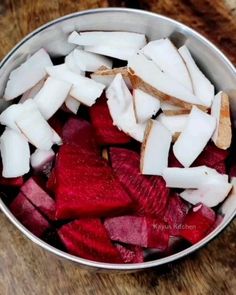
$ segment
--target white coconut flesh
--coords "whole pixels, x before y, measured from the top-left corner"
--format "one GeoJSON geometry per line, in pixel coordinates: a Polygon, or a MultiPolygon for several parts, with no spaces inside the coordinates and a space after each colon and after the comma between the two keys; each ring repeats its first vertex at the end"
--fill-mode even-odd
{"type": "Polygon", "coordinates": [[[24,103],[26,100],[31,98],[31,99],[35,97],[38,92],[40,91],[43,86],[45,82],[45,78],[44,78],[41,80],[34,86],[29,90],[24,93],[21,98],[19,102],[20,103],[24,103]]]}
{"type": "Polygon", "coordinates": [[[203,183],[205,183],[208,178],[212,176],[218,175],[218,173],[216,170],[203,165],[203,166],[194,167],[188,168],[166,168],[163,172],[163,177],[166,182],[166,186],[171,188],[196,189],[200,187],[203,183]]]}
{"type": "Polygon", "coordinates": [[[148,124],[146,129],[145,136],[142,146],[141,159],[141,170],[142,174],[151,175],[162,175],[163,171],[168,165],[168,156],[171,142],[172,138],[171,132],[164,126],[161,123],[154,120],[150,120],[148,124]]]}
{"type": "Polygon", "coordinates": [[[0,146],[2,162],[3,167],[2,176],[6,178],[12,178],[21,176],[29,172],[30,166],[30,151],[28,142],[24,136],[18,132],[12,129],[6,128],[2,135],[0,139],[0,146]]]}
{"type": "Polygon", "coordinates": [[[48,54],[44,49],[40,49],[22,64],[11,72],[7,84],[4,95],[5,100],[11,100],[21,95],[34,86],[47,75],[45,68],[53,65],[50,58],[48,54]]]}
{"type": "Polygon", "coordinates": [[[65,81],[60,80],[50,77],[46,80],[46,81],[44,85],[38,93],[34,98],[35,103],[37,104],[38,108],[43,116],[47,120],[52,117],[61,106],[62,106],[66,99],[71,89],[72,85],[72,84],[65,81]]]}
{"type": "Polygon", "coordinates": [[[17,118],[16,123],[19,128],[23,134],[27,137],[28,141],[37,148],[39,149],[46,150],[50,150],[53,144],[53,130],[39,111],[40,110],[34,109],[36,110],[28,111],[23,113],[17,118]]]}
{"type": "Polygon", "coordinates": [[[180,163],[185,167],[189,167],[200,154],[210,139],[214,131],[216,126],[216,122],[215,118],[210,115],[205,113],[196,107],[194,106],[191,111],[189,115],[185,126],[183,130],[175,143],[173,147],[173,151],[175,156],[180,163]]]}
{"type": "Polygon", "coordinates": [[[181,47],[180,47],[178,51],[182,57],[188,69],[192,81],[194,94],[200,99],[203,100],[206,106],[210,107],[214,98],[214,87],[213,85],[206,77],[201,71],[196,64],[193,58],[192,57],[190,52],[186,46],[185,45],[181,47]]]}
{"type": "Polygon", "coordinates": [[[69,37],[68,41],[75,44],[84,46],[84,50],[87,51],[123,60],[126,60],[134,54],[146,44],[146,39],[145,35],[136,33],[126,32],[84,32],[78,33],[74,31],[69,37]]]}
{"type": "Polygon", "coordinates": [[[47,71],[50,76],[55,78],[72,84],[73,85],[69,94],[80,102],[88,106],[92,106],[95,102],[98,97],[100,97],[105,87],[106,86],[86,77],[84,77],[75,73],[71,71],[63,64],[63,65],[56,66],[47,68],[47,71]]]}
{"type": "Polygon", "coordinates": [[[106,91],[106,96],[108,99],[107,103],[111,116],[113,120],[113,124],[117,126],[119,129],[128,134],[135,139],[141,142],[143,141],[146,124],[137,124],[136,121],[133,104],[133,98],[123,79],[121,74],[117,74],[115,78],[109,87],[106,91]]]}
{"type": "Polygon", "coordinates": [[[180,132],[181,133],[184,129],[186,125],[186,123],[188,119],[188,115],[178,115],[168,116],[162,113],[155,119],[167,128],[172,134],[172,135],[176,133],[176,132],[180,132]]]}
{"type": "Polygon", "coordinates": [[[149,42],[142,50],[145,56],[149,58],[163,71],[168,74],[174,79],[184,86],[189,91],[193,94],[193,88],[192,83],[189,72],[184,62],[177,49],[171,41],[167,38],[161,39],[149,42]]]}
{"type": "Polygon", "coordinates": [[[204,102],[202,101],[181,84],[179,83],[168,74],[164,72],[151,61],[146,58],[143,54],[137,54],[133,56],[128,60],[128,66],[136,76],[138,76],[141,80],[150,85],[154,88],[163,93],[170,96],[187,103],[191,104],[204,105],[204,102]]]}
{"type": "Polygon", "coordinates": [[[156,98],[146,93],[139,89],[134,89],[133,91],[134,107],[136,119],[138,123],[143,123],[145,122],[158,112],[160,108],[160,101],[156,98]]]}
{"type": "Polygon", "coordinates": [[[65,101],[65,104],[68,110],[70,110],[73,114],[77,114],[78,111],[80,106],[80,102],[76,99],[73,97],[69,95],[68,95],[65,101]]]}
{"type": "Polygon", "coordinates": [[[83,71],[93,72],[96,71],[103,66],[109,69],[113,68],[112,67],[112,60],[104,56],[99,55],[94,53],[88,52],[80,49],[76,49],[73,51],[74,61],[75,59],[75,64],[79,66],[79,68],[83,71]]]}
{"type": "Polygon", "coordinates": [[[31,155],[30,160],[31,166],[36,170],[40,170],[46,164],[54,160],[55,155],[54,151],[51,149],[47,151],[45,150],[36,149],[34,153],[31,155]]]}
{"type": "Polygon", "coordinates": [[[223,202],[229,193],[232,187],[232,184],[228,183],[228,176],[226,175],[214,175],[210,177],[205,181],[205,182],[200,185],[198,189],[192,190],[194,189],[188,189],[182,192],[180,195],[183,199],[194,205],[198,203],[202,203],[209,207],[214,207],[223,202]]]}

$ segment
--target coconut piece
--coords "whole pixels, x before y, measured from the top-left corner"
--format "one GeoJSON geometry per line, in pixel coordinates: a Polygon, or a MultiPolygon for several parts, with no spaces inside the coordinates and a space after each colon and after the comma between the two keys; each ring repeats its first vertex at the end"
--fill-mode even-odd
{"type": "Polygon", "coordinates": [[[178,50],[184,61],[190,74],[191,80],[192,80],[193,88],[194,93],[197,97],[205,102],[206,106],[210,107],[214,98],[214,87],[212,84],[200,70],[196,64],[189,51],[187,47],[185,45],[181,47],[178,50]]]}
{"type": "Polygon", "coordinates": [[[160,107],[163,112],[165,115],[170,116],[189,114],[191,110],[182,108],[178,106],[173,105],[165,102],[161,102],[160,107]]]}
{"type": "Polygon", "coordinates": [[[50,150],[53,144],[53,130],[50,126],[37,108],[35,103],[34,101],[29,99],[24,104],[28,103],[29,101],[33,104],[35,104],[35,108],[30,110],[31,109],[25,110],[24,108],[24,112],[22,112],[16,120],[16,124],[21,131],[27,138],[31,144],[33,144],[36,148],[44,150],[50,150]]]}
{"type": "Polygon", "coordinates": [[[209,177],[216,175],[218,175],[218,172],[214,169],[210,168],[206,166],[197,166],[199,167],[183,168],[166,168],[163,172],[163,177],[166,182],[166,187],[177,188],[187,189],[190,188],[195,189],[199,188],[202,184],[206,182],[209,177]]]}
{"type": "Polygon", "coordinates": [[[44,85],[38,93],[34,98],[35,103],[37,104],[38,108],[43,116],[47,120],[53,116],[56,112],[62,105],[66,99],[69,93],[72,86],[72,84],[67,82],[50,77],[46,80],[46,81],[44,85]]]}
{"type": "Polygon", "coordinates": [[[46,80],[44,77],[42,80],[41,80],[34,86],[29,90],[24,93],[21,98],[19,102],[20,103],[24,103],[27,99],[32,98],[34,98],[39,91],[40,91],[44,84],[46,80]]]}
{"type": "Polygon", "coordinates": [[[72,84],[73,85],[69,94],[80,102],[88,106],[89,106],[93,105],[98,97],[100,97],[105,87],[106,86],[86,77],[84,77],[73,72],[69,70],[65,64],[64,64],[57,66],[49,67],[46,69],[48,73],[51,77],[53,77],[56,79],[62,80],[72,84]]]}
{"type": "Polygon", "coordinates": [[[171,41],[167,38],[161,39],[149,42],[142,50],[145,56],[149,58],[163,71],[168,74],[174,79],[183,85],[189,91],[193,94],[193,88],[192,83],[189,72],[184,62],[177,49],[171,41]]]}
{"type": "Polygon", "coordinates": [[[213,175],[206,180],[205,182],[200,185],[198,189],[192,190],[194,189],[188,189],[182,192],[180,195],[183,199],[194,205],[201,203],[209,207],[215,207],[225,199],[229,193],[232,187],[232,184],[228,183],[228,176],[219,174],[220,175],[213,175]]]}
{"type": "Polygon", "coordinates": [[[128,32],[86,32],[78,33],[74,31],[68,38],[68,42],[84,46],[85,51],[87,51],[112,57],[124,60],[126,60],[134,54],[146,44],[146,39],[145,35],[136,33],[128,32]]]}
{"type": "Polygon", "coordinates": [[[77,63],[74,55],[74,51],[70,52],[65,58],[65,64],[67,68],[68,69],[73,72],[74,72],[79,75],[84,76],[85,76],[85,72],[81,70],[81,69],[77,63]]]}
{"type": "Polygon", "coordinates": [[[200,154],[203,150],[205,146],[206,146],[214,131],[216,126],[216,121],[214,117],[210,115],[205,113],[197,108],[198,107],[193,106],[192,110],[188,117],[185,127],[178,139],[175,143],[173,147],[173,151],[175,156],[180,163],[185,167],[189,167],[200,154]]]}
{"type": "Polygon", "coordinates": [[[1,124],[13,129],[17,131],[19,131],[19,129],[15,123],[16,119],[22,111],[23,109],[22,105],[18,104],[15,104],[11,105],[1,113],[0,118],[0,122],[1,124]]]}
{"type": "Polygon", "coordinates": [[[155,119],[163,125],[171,132],[172,136],[176,133],[181,133],[183,130],[186,124],[188,117],[188,115],[178,115],[168,116],[162,113],[155,119]]]}
{"type": "Polygon", "coordinates": [[[30,167],[29,163],[30,159],[30,152],[29,145],[27,141],[23,135],[16,131],[8,128],[6,128],[2,135],[0,139],[0,147],[3,167],[2,176],[6,178],[12,178],[21,176],[29,172],[30,167]]]}
{"type": "Polygon", "coordinates": [[[219,209],[219,213],[223,215],[224,217],[224,219],[226,219],[233,214],[236,210],[236,177],[232,177],[230,181],[230,182],[232,185],[232,189],[229,195],[225,201],[224,202],[219,209]]]}
{"type": "Polygon", "coordinates": [[[160,101],[156,98],[138,89],[134,89],[133,91],[134,109],[137,122],[138,123],[143,123],[145,122],[158,112],[160,108],[160,101]]]}
{"type": "Polygon", "coordinates": [[[170,131],[164,126],[161,123],[154,120],[149,120],[146,129],[143,144],[142,142],[140,168],[142,174],[151,175],[162,175],[163,170],[168,167],[168,157],[172,136],[170,131]]]}
{"type": "Polygon", "coordinates": [[[77,66],[83,71],[93,72],[98,70],[99,68],[103,66],[109,69],[113,68],[112,67],[112,60],[106,57],[93,53],[89,52],[79,49],[75,49],[73,52],[74,61],[77,66]]]}
{"type": "Polygon", "coordinates": [[[53,144],[62,145],[63,143],[62,139],[57,132],[53,129],[52,130],[53,134],[52,137],[53,144]]]}
{"type": "Polygon", "coordinates": [[[22,64],[17,68],[10,73],[9,79],[5,90],[4,97],[7,100],[11,100],[21,95],[34,86],[47,75],[45,68],[53,65],[49,56],[44,49],[40,49],[22,64]]]}
{"type": "Polygon", "coordinates": [[[193,104],[198,106],[202,109],[206,109],[203,101],[198,98],[194,95],[181,84],[179,83],[168,74],[163,72],[151,61],[147,59],[144,55],[140,54],[136,54],[131,57],[128,61],[128,68],[129,75],[133,88],[138,88],[151,95],[156,97],[162,101],[179,106],[186,109],[191,109],[193,104]]]}
{"type": "Polygon", "coordinates": [[[142,142],[143,141],[146,124],[137,124],[134,112],[133,103],[133,98],[123,79],[121,74],[117,74],[115,78],[109,87],[106,91],[106,96],[108,99],[107,103],[113,122],[119,129],[128,134],[132,137],[138,141],[142,142]]]}
{"type": "Polygon", "coordinates": [[[73,97],[69,95],[68,95],[65,101],[65,104],[68,110],[70,110],[73,114],[77,114],[78,110],[80,106],[80,102],[76,99],[73,97]]]}
{"type": "Polygon", "coordinates": [[[37,107],[33,101],[31,100],[33,99],[29,99],[22,104],[15,104],[11,105],[1,113],[0,118],[0,123],[10,128],[20,132],[20,131],[16,123],[17,118],[25,112],[37,109],[37,107]]]}
{"type": "Polygon", "coordinates": [[[129,89],[132,89],[132,86],[130,81],[128,72],[127,67],[122,67],[118,68],[108,69],[104,67],[102,67],[98,69],[98,70],[91,74],[91,78],[96,81],[103,84],[107,87],[109,86],[115,77],[118,73],[122,74],[122,76],[126,84],[129,89]]]}
{"type": "Polygon", "coordinates": [[[221,149],[226,149],[230,147],[232,138],[232,132],[230,115],[230,111],[229,98],[227,94],[221,91],[215,96],[215,98],[212,105],[211,111],[211,115],[216,118],[216,128],[214,133],[213,134],[212,139],[216,146],[221,149]]]}
{"type": "Polygon", "coordinates": [[[33,169],[37,172],[45,172],[47,175],[50,171],[52,166],[52,163],[55,157],[55,154],[53,150],[51,149],[48,151],[37,149],[36,149],[34,153],[31,155],[30,160],[31,165],[33,169]]]}
{"type": "Polygon", "coordinates": [[[68,38],[68,42],[76,44],[82,46],[98,46],[106,44],[108,46],[119,48],[125,47],[126,48],[134,48],[139,49],[143,47],[146,43],[146,38],[144,34],[130,32],[114,31],[101,31],[77,32],[75,31],[71,33],[71,34],[68,38]]]}

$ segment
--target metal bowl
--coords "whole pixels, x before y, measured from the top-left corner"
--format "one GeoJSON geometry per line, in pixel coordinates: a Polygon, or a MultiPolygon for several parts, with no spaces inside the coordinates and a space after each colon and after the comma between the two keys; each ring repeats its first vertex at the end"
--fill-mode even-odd
{"type": "MultiPolygon", "coordinates": [[[[68,34],[74,30],[120,30],[137,32],[146,34],[149,40],[165,37],[169,37],[178,47],[185,43],[190,50],[198,64],[203,71],[211,80],[215,85],[217,90],[223,90],[230,95],[232,110],[236,119],[236,72],[234,67],[221,51],[200,34],[188,27],[178,22],[166,17],[156,14],[139,10],[116,8],[107,8],[84,11],[68,15],[50,22],[36,30],[27,36],[11,50],[11,51],[2,61],[0,65],[0,95],[2,95],[10,72],[26,59],[28,55],[43,47],[48,50],[52,56],[59,56],[67,54],[73,49],[70,45],[65,46],[68,34]]],[[[0,208],[13,224],[27,237],[33,242],[44,249],[59,257],[76,263],[81,267],[97,271],[106,270],[129,272],[151,268],[175,261],[197,250],[206,244],[220,233],[230,222],[235,216],[236,210],[227,212],[222,223],[212,232],[205,238],[196,244],[176,254],[163,258],[147,262],[135,264],[113,264],[96,262],[80,258],[61,251],[51,246],[35,236],[30,232],[15,218],[0,198],[0,208]]],[[[2,100],[0,100],[2,108],[6,107],[2,100]]]]}

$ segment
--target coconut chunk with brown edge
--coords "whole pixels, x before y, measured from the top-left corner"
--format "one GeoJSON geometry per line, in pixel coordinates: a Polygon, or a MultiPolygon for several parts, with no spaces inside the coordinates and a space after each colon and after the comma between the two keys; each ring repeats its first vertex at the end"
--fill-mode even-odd
{"type": "Polygon", "coordinates": [[[132,137],[137,141],[142,142],[144,138],[145,129],[146,127],[146,123],[138,124],[136,121],[134,110],[133,102],[133,98],[123,79],[121,74],[117,74],[111,84],[106,91],[107,103],[109,110],[111,116],[113,121],[113,125],[117,126],[119,130],[121,130],[132,137]]]}
{"type": "Polygon", "coordinates": [[[168,165],[168,158],[170,146],[172,138],[171,132],[163,125],[161,123],[154,120],[149,120],[145,131],[144,140],[142,144],[141,151],[141,155],[140,168],[142,174],[151,175],[162,175],[163,171],[168,165]]]}
{"type": "Polygon", "coordinates": [[[216,146],[221,149],[226,149],[230,147],[232,138],[232,131],[231,126],[230,111],[229,98],[227,94],[221,91],[214,98],[211,110],[211,115],[216,118],[216,128],[214,133],[213,134],[212,139],[216,146]]]}
{"type": "Polygon", "coordinates": [[[104,66],[101,66],[98,70],[91,74],[91,78],[97,82],[104,84],[107,88],[111,83],[113,79],[114,79],[116,75],[120,73],[129,89],[133,88],[132,87],[129,77],[127,67],[123,67],[110,69],[104,66]]]}
{"type": "Polygon", "coordinates": [[[132,84],[133,88],[138,88],[159,99],[162,101],[187,109],[191,109],[193,104],[203,110],[206,110],[207,108],[204,104],[204,102],[198,98],[189,91],[183,86],[167,74],[163,72],[151,61],[146,58],[141,54],[137,54],[128,59],[128,71],[130,80],[132,84]]]}

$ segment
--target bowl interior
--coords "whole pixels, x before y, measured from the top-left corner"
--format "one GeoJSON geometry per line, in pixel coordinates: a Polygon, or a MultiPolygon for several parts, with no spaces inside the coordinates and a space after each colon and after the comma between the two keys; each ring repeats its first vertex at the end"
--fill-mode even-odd
{"type": "MultiPolygon", "coordinates": [[[[165,17],[143,11],[128,9],[111,9],[101,9],[86,11],[69,15],[51,22],[36,30],[21,41],[3,60],[0,65],[0,95],[2,96],[10,72],[19,65],[31,54],[43,47],[54,57],[66,55],[72,50],[74,46],[66,43],[68,34],[74,30],[82,31],[95,30],[101,30],[132,31],[146,34],[149,40],[168,37],[178,46],[186,44],[190,50],[199,66],[216,87],[216,90],[223,90],[229,94],[231,100],[231,104],[234,120],[236,120],[236,72],[232,65],[218,49],[203,37],[191,29],[177,22],[165,17]]],[[[127,271],[141,269],[155,266],[170,262],[186,255],[192,252],[205,244],[218,234],[234,217],[235,212],[229,211],[220,226],[204,239],[195,245],[183,251],[165,258],[139,264],[125,265],[120,265],[101,263],[90,261],[70,255],[52,247],[34,236],[17,221],[0,199],[0,207],[12,222],[29,238],[37,244],[53,253],[85,266],[101,270],[102,269],[123,270],[127,271]]],[[[0,108],[3,109],[7,104],[0,98],[0,108]]]]}

